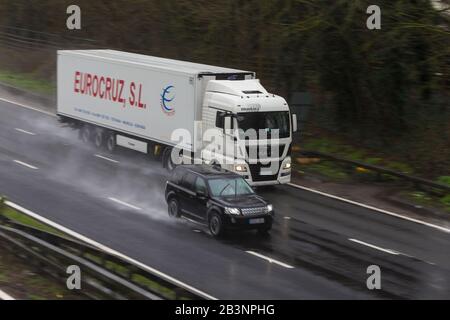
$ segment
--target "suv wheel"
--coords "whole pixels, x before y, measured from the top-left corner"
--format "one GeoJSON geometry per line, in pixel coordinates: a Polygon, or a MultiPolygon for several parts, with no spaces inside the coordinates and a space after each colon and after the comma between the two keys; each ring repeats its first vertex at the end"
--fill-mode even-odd
{"type": "Polygon", "coordinates": [[[221,218],[219,214],[214,212],[210,216],[208,226],[209,224],[209,229],[212,235],[216,238],[223,236],[224,232],[223,223],[221,218]]]}
{"type": "Polygon", "coordinates": [[[170,217],[176,218],[180,216],[179,211],[179,206],[178,202],[175,198],[171,198],[169,201],[168,208],[168,213],[170,217]]]}

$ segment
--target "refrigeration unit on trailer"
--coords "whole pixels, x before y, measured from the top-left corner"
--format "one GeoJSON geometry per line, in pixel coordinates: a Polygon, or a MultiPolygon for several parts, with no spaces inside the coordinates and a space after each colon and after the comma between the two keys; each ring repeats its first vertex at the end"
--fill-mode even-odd
{"type": "Polygon", "coordinates": [[[112,152],[118,146],[161,157],[164,167],[171,170],[180,159],[216,165],[242,175],[251,185],[269,185],[289,182],[291,171],[290,147],[293,133],[296,129],[296,116],[291,114],[285,100],[281,97],[268,93],[256,78],[254,72],[226,68],[110,50],[61,50],[57,56],[57,113],[62,121],[67,122],[78,128],[81,140],[112,152]]]}

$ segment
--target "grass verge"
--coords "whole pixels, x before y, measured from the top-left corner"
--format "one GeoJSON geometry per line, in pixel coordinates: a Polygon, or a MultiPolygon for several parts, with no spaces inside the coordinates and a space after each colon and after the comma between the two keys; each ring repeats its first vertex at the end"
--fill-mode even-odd
{"type": "Polygon", "coordinates": [[[0,69],[0,81],[11,86],[15,87],[29,91],[39,94],[46,95],[50,95],[54,94],[55,90],[55,84],[41,79],[36,78],[33,74],[21,73],[14,73],[6,70],[0,69]]]}
{"type": "MultiPolygon", "coordinates": [[[[307,150],[316,151],[340,157],[346,159],[382,167],[410,175],[414,175],[414,169],[406,163],[396,161],[380,156],[376,156],[369,150],[355,147],[330,138],[316,138],[306,137],[300,146],[293,147],[294,169],[295,170],[319,176],[327,181],[343,183],[361,182],[366,183],[381,182],[386,183],[402,181],[397,178],[363,168],[336,162],[325,159],[311,158],[303,158],[296,153],[301,150],[307,150]]],[[[439,196],[421,191],[415,190],[409,190],[409,187],[405,187],[405,191],[401,192],[401,196],[407,200],[419,205],[437,209],[443,211],[450,212],[450,194],[446,194],[439,196]]],[[[450,176],[441,176],[436,179],[436,182],[450,186],[450,176]]]]}

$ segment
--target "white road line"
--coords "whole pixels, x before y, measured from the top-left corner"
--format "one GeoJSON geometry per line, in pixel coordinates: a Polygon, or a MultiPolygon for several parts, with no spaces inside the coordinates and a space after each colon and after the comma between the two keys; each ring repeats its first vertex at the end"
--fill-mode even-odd
{"type": "Polygon", "coordinates": [[[139,211],[142,210],[142,209],[138,207],[120,200],[112,197],[107,198],[112,201],[122,205],[139,211]]]}
{"type": "Polygon", "coordinates": [[[4,98],[0,98],[0,101],[6,102],[12,104],[28,109],[42,113],[53,117],[57,117],[57,115],[46,111],[23,104],[13,101],[4,98]]]}
{"type": "Polygon", "coordinates": [[[98,158],[106,160],[113,163],[119,163],[119,161],[114,160],[104,156],[97,154],[93,155],[98,158]]]}
{"type": "Polygon", "coordinates": [[[263,255],[253,251],[248,250],[250,251],[245,251],[248,253],[255,256],[268,261],[268,262],[279,265],[286,268],[293,269],[294,267],[285,263],[278,261],[269,257],[263,255]]]}
{"type": "Polygon", "coordinates": [[[287,220],[291,220],[291,217],[289,216],[284,216],[284,219],[287,220]]]}
{"type": "Polygon", "coordinates": [[[16,163],[26,167],[34,170],[38,170],[38,168],[36,167],[21,161],[17,160],[12,160],[16,163]]]}
{"type": "Polygon", "coordinates": [[[365,246],[378,250],[384,252],[395,255],[399,255],[402,254],[396,251],[379,247],[362,241],[355,239],[349,238],[348,240],[365,246]]]}
{"type": "Polygon", "coordinates": [[[25,214],[66,234],[77,239],[87,243],[103,251],[116,256],[131,263],[136,265],[141,268],[155,274],[164,279],[197,294],[202,296],[207,299],[216,300],[218,299],[197,289],[155,269],[129,257],[123,254],[97,242],[74,231],[56,223],[29,210],[24,208],[19,205],[9,201],[5,201],[5,204],[25,214]]]}
{"type": "Polygon", "coordinates": [[[341,201],[354,205],[366,208],[367,209],[385,214],[406,220],[412,222],[424,225],[450,234],[450,229],[437,225],[425,222],[426,221],[419,220],[412,218],[396,213],[364,204],[358,202],[343,198],[323,192],[313,189],[305,187],[291,183],[289,183],[290,186],[300,189],[318,194],[341,201]]]}
{"type": "Polygon", "coordinates": [[[0,300],[15,300],[14,298],[6,293],[0,289],[0,300]]]}
{"type": "Polygon", "coordinates": [[[35,135],[37,134],[18,128],[15,128],[16,131],[30,135],[34,136],[35,135]]]}

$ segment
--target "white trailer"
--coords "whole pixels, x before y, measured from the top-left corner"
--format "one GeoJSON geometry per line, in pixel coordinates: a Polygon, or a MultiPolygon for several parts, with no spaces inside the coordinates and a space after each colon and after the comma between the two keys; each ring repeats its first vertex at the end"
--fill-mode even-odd
{"type": "Polygon", "coordinates": [[[99,148],[106,147],[111,153],[116,145],[159,156],[166,168],[172,169],[174,164],[173,151],[182,152],[185,160],[190,159],[218,165],[241,174],[253,185],[287,183],[290,179],[290,158],[288,152],[292,137],[292,132],[296,130],[296,118],[290,114],[287,104],[283,98],[269,94],[255,78],[256,74],[252,72],[109,50],[58,50],[57,91],[57,113],[63,121],[72,123],[80,129],[80,138],[86,142],[92,142],[99,148]],[[255,123],[267,131],[264,121],[273,123],[271,129],[279,128],[284,133],[277,143],[275,149],[284,151],[276,157],[266,153],[265,157],[254,160],[250,155],[249,147],[268,140],[258,137],[245,139],[235,131],[242,126],[247,128],[255,123]],[[281,166],[276,173],[265,174],[263,168],[276,161],[281,166]],[[209,128],[216,136],[216,142],[205,141],[204,134],[209,128]],[[240,149],[242,157],[223,155],[224,150],[240,149]],[[179,140],[179,135],[184,132],[191,138],[179,140]]]}

